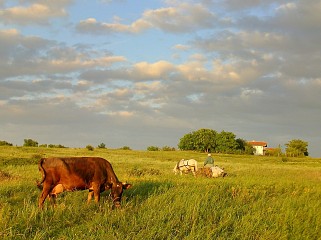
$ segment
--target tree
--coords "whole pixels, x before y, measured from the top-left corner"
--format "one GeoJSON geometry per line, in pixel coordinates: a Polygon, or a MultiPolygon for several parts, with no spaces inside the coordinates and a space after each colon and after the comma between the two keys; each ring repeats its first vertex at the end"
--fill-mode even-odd
{"type": "Polygon", "coordinates": [[[194,135],[195,141],[194,143],[196,150],[206,152],[214,152],[217,144],[216,142],[217,138],[217,132],[213,130],[209,129],[201,129],[193,133],[195,134],[194,135]]]}
{"type": "Polygon", "coordinates": [[[215,151],[216,143],[216,138],[217,132],[213,130],[209,129],[201,129],[187,134],[182,137],[178,145],[179,149],[184,150],[193,150],[207,152],[213,152],[215,151]]]}
{"type": "Polygon", "coordinates": [[[193,134],[191,133],[189,133],[185,135],[180,139],[179,145],[178,143],[178,148],[182,150],[195,150],[194,147],[194,143],[193,134]]]}
{"type": "Polygon", "coordinates": [[[234,134],[235,133],[222,131],[222,132],[217,135],[216,140],[216,152],[223,153],[235,153],[238,147],[238,144],[235,138],[237,136],[234,134]]]}
{"type": "Polygon", "coordinates": [[[238,144],[237,149],[237,151],[236,152],[240,154],[250,155],[254,155],[255,149],[252,145],[248,143],[249,142],[243,139],[238,138],[237,140],[236,138],[237,146],[238,144]]]}
{"type": "Polygon", "coordinates": [[[253,155],[254,148],[243,139],[235,139],[236,135],[231,132],[222,131],[221,133],[217,133],[215,130],[207,129],[199,129],[199,130],[189,133],[183,136],[180,140],[178,147],[181,150],[188,150],[208,152],[233,153],[253,155]]]}
{"type": "Polygon", "coordinates": [[[38,142],[31,139],[24,139],[24,143],[23,146],[26,147],[38,147],[38,142]]]}
{"type": "Polygon", "coordinates": [[[289,156],[295,157],[296,156],[308,156],[308,142],[306,142],[302,140],[298,139],[296,139],[289,141],[286,145],[285,143],[286,149],[286,155],[289,156]]]}

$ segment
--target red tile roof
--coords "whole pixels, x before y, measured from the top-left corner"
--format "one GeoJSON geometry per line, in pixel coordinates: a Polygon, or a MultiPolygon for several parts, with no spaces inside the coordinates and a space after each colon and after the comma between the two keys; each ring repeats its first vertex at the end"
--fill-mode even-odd
{"type": "Polygon", "coordinates": [[[267,142],[259,141],[253,141],[255,140],[247,142],[253,146],[260,146],[267,147],[267,142]]]}

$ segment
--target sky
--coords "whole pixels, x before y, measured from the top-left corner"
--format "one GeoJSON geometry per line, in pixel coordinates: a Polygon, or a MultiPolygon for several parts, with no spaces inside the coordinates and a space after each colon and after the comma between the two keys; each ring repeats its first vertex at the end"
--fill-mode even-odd
{"type": "Polygon", "coordinates": [[[185,134],[204,128],[235,133],[236,137],[246,140],[266,141],[269,147],[284,147],[290,140],[299,139],[307,142],[309,155],[313,157],[321,157],[321,17],[321,0],[203,0],[193,1],[165,0],[77,0],[22,0],[14,1],[0,0],[0,140],[22,146],[25,139],[32,139],[41,144],[61,144],[68,147],[96,146],[103,143],[109,148],[129,147],[136,150],[144,150],[149,146],[170,146],[175,148],[185,134]]]}

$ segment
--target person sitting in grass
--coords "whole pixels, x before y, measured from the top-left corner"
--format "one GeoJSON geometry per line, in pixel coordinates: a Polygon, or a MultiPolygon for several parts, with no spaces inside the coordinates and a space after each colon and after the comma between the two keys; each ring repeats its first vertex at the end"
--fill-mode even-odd
{"type": "Polygon", "coordinates": [[[214,160],[211,155],[210,153],[209,153],[204,163],[204,168],[209,168],[214,167],[214,160]]]}

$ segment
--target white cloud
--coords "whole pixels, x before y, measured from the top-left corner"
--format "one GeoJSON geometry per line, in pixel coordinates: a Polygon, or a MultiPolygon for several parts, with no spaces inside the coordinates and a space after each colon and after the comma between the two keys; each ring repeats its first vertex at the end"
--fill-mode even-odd
{"type": "Polygon", "coordinates": [[[10,24],[17,24],[22,25],[35,24],[44,25],[48,24],[50,19],[64,17],[68,15],[67,10],[66,12],[65,7],[69,5],[71,1],[69,0],[57,0],[55,1],[36,1],[29,5],[21,5],[5,8],[0,11],[0,17],[5,23],[10,24]]]}
{"type": "Polygon", "coordinates": [[[146,10],[140,18],[128,25],[120,23],[120,18],[114,18],[114,23],[98,22],[95,18],[90,18],[81,21],[77,26],[77,30],[82,33],[105,34],[116,32],[139,33],[146,30],[154,28],[159,29],[165,32],[179,33],[180,32],[188,32],[192,30],[196,30],[213,27],[215,22],[217,21],[216,16],[204,6],[200,4],[180,3],[172,7],[161,8],[152,10],[146,10]]]}

